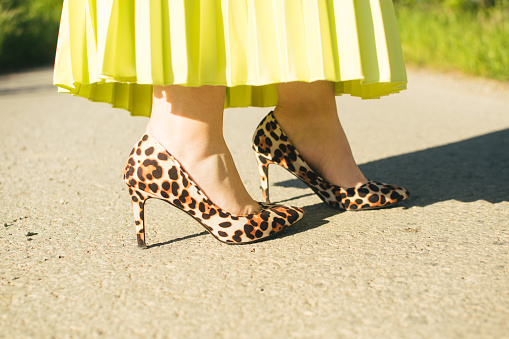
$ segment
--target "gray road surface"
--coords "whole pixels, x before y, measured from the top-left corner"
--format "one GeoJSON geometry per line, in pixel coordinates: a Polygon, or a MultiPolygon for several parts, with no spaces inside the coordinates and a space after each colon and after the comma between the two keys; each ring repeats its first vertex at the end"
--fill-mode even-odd
{"type": "MultiPolygon", "coordinates": [[[[311,191],[282,169],[271,166],[271,195],[274,200],[305,207],[306,218],[280,237],[253,245],[229,246],[218,242],[187,215],[153,198],[148,204],[147,221],[148,250],[137,249],[127,190],[121,178],[125,160],[132,146],[145,130],[146,118],[130,118],[127,112],[58,93],[51,85],[51,69],[0,76],[0,337],[15,338],[509,338],[509,85],[461,76],[411,70],[409,91],[380,100],[364,101],[346,96],[337,99],[340,115],[358,160],[367,177],[406,186],[412,193],[410,201],[398,207],[379,211],[339,212],[326,207],[311,191]]],[[[227,109],[226,135],[245,185],[254,197],[261,198],[255,160],[250,150],[251,133],[268,109],[227,109]]]]}

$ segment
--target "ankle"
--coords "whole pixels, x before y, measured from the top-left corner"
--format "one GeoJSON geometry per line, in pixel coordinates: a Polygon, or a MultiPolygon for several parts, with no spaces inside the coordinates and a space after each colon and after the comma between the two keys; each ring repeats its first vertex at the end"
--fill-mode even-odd
{"type": "Polygon", "coordinates": [[[333,134],[336,129],[340,128],[340,125],[336,107],[328,107],[327,105],[310,107],[308,106],[296,107],[280,106],[278,105],[274,110],[274,116],[285,132],[291,133],[292,131],[298,133],[308,133],[319,132],[319,134],[328,133],[333,134]]]}
{"type": "Polygon", "coordinates": [[[201,137],[191,138],[187,135],[182,135],[182,139],[171,133],[162,133],[157,128],[153,129],[147,127],[147,132],[163,146],[172,156],[176,158],[181,165],[185,169],[211,201],[225,211],[238,215],[245,215],[259,212],[260,208],[258,204],[254,201],[246,190],[238,173],[226,143],[222,137],[211,139],[201,137]]]}
{"type": "Polygon", "coordinates": [[[296,115],[292,116],[284,107],[277,111],[277,106],[274,114],[277,121],[291,142],[309,165],[315,172],[327,181],[338,186],[349,187],[353,187],[366,182],[366,180],[355,161],[345,134],[341,126],[336,112],[325,111],[324,114],[315,112],[312,116],[304,116],[302,110],[298,110],[296,115]]]}
{"type": "Polygon", "coordinates": [[[326,120],[321,118],[322,114],[301,113],[304,111],[297,111],[296,114],[292,114],[286,109],[278,109],[278,106],[274,111],[274,117],[286,135],[298,150],[305,149],[321,150],[322,146],[326,146],[330,145],[330,141],[335,139],[338,127],[333,125],[334,120],[330,119],[326,120]]]}
{"type": "Polygon", "coordinates": [[[190,156],[197,157],[206,157],[215,154],[219,154],[228,152],[226,143],[221,134],[215,137],[208,136],[198,133],[194,135],[190,133],[169,133],[168,130],[153,128],[149,125],[147,128],[147,132],[151,135],[171,154],[178,158],[190,156]]]}

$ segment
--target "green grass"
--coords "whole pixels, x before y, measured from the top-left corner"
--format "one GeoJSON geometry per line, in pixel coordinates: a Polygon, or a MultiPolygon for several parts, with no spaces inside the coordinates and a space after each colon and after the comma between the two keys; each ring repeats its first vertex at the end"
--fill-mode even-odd
{"type": "Polygon", "coordinates": [[[59,20],[62,7],[62,0],[0,0],[0,73],[8,72],[30,67],[52,64],[54,60],[58,31],[59,20]]]}
{"type": "Polygon", "coordinates": [[[404,56],[407,63],[420,65],[446,70],[459,70],[463,72],[508,81],[509,77],[509,6],[505,1],[504,4],[484,10],[476,10],[465,8],[450,8],[443,6],[430,4],[406,5],[397,4],[396,11],[404,56]]]}

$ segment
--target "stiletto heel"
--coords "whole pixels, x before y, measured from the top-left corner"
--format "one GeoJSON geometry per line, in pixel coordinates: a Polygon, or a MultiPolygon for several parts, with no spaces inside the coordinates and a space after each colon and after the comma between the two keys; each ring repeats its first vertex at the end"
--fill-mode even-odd
{"type": "Polygon", "coordinates": [[[197,221],[219,241],[231,244],[242,244],[261,240],[272,236],[300,220],[303,216],[303,210],[297,207],[260,203],[260,212],[247,215],[235,215],[223,210],[212,202],[193,180],[183,167],[154,137],[146,133],[133,149],[128,159],[124,173],[124,180],[129,188],[132,203],[139,247],[146,247],[145,235],[144,206],[147,199],[154,198],[162,200],[176,207],[185,212],[197,221]]]}
{"type": "Polygon", "coordinates": [[[129,188],[129,192],[131,199],[136,230],[138,246],[146,249],[145,229],[144,212],[145,202],[149,199],[146,195],[139,191],[130,187],[129,188]]]}
{"type": "Polygon", "coordinates": [[[268,167],[271,162],[266,158],[262,156],[257,156],[256,158],[258,166],[260,176],[262,192],[263,200],[266,204],[270,202],[269,197],[269,184],[268,167]]]}
{"type": "Polygon", "coordinates": [[[371,209],[386,207],[407,199],[409,195],[409,191],[402,187],[370,180],[366,183],[355,187],[346,188],[331,184],[322,178],[312,170],[292,144],[271,112],[259,124],[254,134],[252,146],[258,163],[264,199],[268,199],[268,164],[276,164],[284,168],[308,185],[325,203],[334,208],[350,210],[371,209]]]}

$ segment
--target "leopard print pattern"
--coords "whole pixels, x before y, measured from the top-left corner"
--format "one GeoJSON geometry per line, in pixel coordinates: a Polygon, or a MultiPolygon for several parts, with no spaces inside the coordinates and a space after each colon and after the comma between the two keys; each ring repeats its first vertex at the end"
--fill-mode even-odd
{"type": "Polygon", "coordinates": [[[271,111],[260,123],[253,136],[253,149],[257,158],[260,174],[263,197],[265,202],[269,202],[268,164],[278,164],[303,181],[327,204],[336,209],[356,210],[382,208],[409,198],[409,192],[405,188],[370,180],[366,183],[356,187],[346,188],[330,184],[319,176],[311,169],[291,143],[274,117],[271,111]]]}
{"type": "Polygon", "coordinates": [[[223,210],[212,202],[193,180],[177,160],[154,138],[147,133],[141,139],[133,149],[127,161],[124,173],[124,180],[128,186],[132,202],[139,246],[145,247],[144,203],[147,199],[154,198],[163,200],[184,211],[204,226],[206,230],[221,242],[236,244],[253,242],[269,237],[300,220],[304,216],[301,208],[260,203],[261,212],[248,215],[234,215],[223,210]]]}

